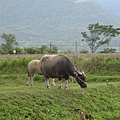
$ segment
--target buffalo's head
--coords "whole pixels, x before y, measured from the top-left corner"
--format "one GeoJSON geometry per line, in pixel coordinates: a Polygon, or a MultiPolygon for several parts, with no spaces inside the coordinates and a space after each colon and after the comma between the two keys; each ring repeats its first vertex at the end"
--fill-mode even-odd
{"type": "Polygon", "coordinates": [[[77,82],[81,87],[82,88],[86,88],[87,86],[86,82],[85,84],[86,80],[86,76],[83,70],[82,72],[76,71],[76,73],[74,74],[76,74],[75,78],[77,82]]]}

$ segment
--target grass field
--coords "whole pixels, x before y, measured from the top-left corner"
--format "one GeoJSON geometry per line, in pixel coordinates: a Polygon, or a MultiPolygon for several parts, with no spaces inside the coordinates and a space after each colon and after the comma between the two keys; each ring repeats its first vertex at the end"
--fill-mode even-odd
{"type": "Polygon", "coordinates": [[[43,76],[37,75],[34,76],[34,82],[35,86],[26,86],[27,80],[27,65],[30,60],[36,59],[40,59],[40,57],[32,58],[34,57],[11,57],[5,58],[0,60],[0,116],[0,120],[80,120],[80,111],[77,111],[77,109],[83,110],[85,114],[92,114],[96,120],[120,120],[120,63],[120,58],[118,55],[112,56],[106,57],[108,56],[95,56],[93,55],[89,57],[70,57],[75,66],[80,69],[82,67],[84,68],[86,75],[88,88],[84,89],[80,88],[76,81],[70,77],[69,87],[69,91],[62,90],[58,90],[58,84],[56,81],[56,86],[52,86],[50,90],[46,88],[43,76]]]}
{"type": "Polygon", "coordinates": [[[52,86],[51,89],[47,89],[45,85],[45,83],[41,83],[35,82],[35,86],[28,86],[22,85],[14,86],[14,81],[11,85],[7,86],[0,87],[0,120],[79,120],[79,111],[74,111],[79,108],[83,110],[85,113],[89,113],[93,115],[95,119],[96,120],[108,120],[108,118],[112,119],[118,117],[116,116],[120,116],[120,82],[110,82],[109,84],[105,82],[101,83],[88,83],[88,88],[84,89],[80,88],[78,84],[76,83],[69,83],[69,91],[62,90],[58,90],[57,88],[58,86],[56,82],[56,86],[52,86]]]}

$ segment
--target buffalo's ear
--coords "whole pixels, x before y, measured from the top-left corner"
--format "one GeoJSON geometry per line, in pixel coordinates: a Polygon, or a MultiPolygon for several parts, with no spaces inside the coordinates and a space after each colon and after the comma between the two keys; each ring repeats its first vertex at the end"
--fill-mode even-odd
{"type": "Polygon", "coordinates": [[[74,73],[75,77],[77,77],[79,75],[77,71],[75,72],[74,73]]]}

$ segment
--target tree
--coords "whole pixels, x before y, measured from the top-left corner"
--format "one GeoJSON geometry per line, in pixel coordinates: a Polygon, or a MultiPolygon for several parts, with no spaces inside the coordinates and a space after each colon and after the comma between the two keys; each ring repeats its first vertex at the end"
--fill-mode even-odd
{"type": "Polygon", "coordinates": [[[24,48],[25,52],[29,54],[35,54],[35,50],[36,52],[35,48],[31,47],[27,47],[29,48],[24,48]]]}
{"type": "Polygon", "coordinates": [[[100,53],[115,53],[116,51],[116,49],[112,48],[105,48],[104,51],[100,51],[100,53]]]}
{"type": "Polygon", "coordinates": [[[93,54],[98,48],[99,47],[105,44],[109,44],[109,43],[112,39],[113,38],[120,34],[118,27],[117,29],[113,28],[113,26],[111,25],[99,25],[99,23],[95,23],[97,24],[89,24],[88,29],[90,33],[90,36],[89,34],[88,36],[86,32],[81,32],[81,33],[84,38],[84,39],[81,40],[86,42],[87,42],[87,43],[90,48],[93,54]]]}
{"type": "Polygon", "coordinates": [[[42,45],[41,48],[41,54],[44,54],[49,53],[49,47],[45,46],[47,45],[42,45]]]}
{"type": "Polygon", "coordinates": [[[58,47],[54,45],[53,44],[51,49],[53,49],[49,52],[52,53],[57,53],[58,51],[58,47]]]}
{"type": "Polygon", "coordinates": [[[4,52],[9,53],[9,50],[10,52],[12,48],[13,50],[14,45],[18,45],[18,42],[16,42],[16,37],[12,34],[8,34],[8,35],[4,33],[3,33],[1,37],[1,39],[2,37],[5,41],[6,42],[1,44],[1,48],[4,52]]]}
{"type": "Polygon", "coordinates": [[[88,51],[83,49],[79,52],[82,53],[88,53],[88,51]]]}

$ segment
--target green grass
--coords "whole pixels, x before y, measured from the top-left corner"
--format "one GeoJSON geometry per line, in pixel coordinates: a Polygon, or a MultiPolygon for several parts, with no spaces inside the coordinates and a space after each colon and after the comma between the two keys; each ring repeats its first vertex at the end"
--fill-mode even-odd
{"type": "Polygon", "coordinates": [[[96,82],[96,83],[109,81],[110,82],[120,81],[120,75],[116,75],[110,76],[112,75],[108,76],[110,75],[104,76],[92,75],[88,75],[86,76],[87,82],[96,82]]]}
{"type": "Polygon", "coordinates": [[[74,64],[78,68],[84,68],[86,75],[88,88],[84,89],[80,88],[74,79],[70,78],[70,81],[73,81],[74,83],[69,82],[69,91],[61,90],[57,89],[58,85],[51,87],[51,89],[47,89],[44,81],[43,76],[35,75],[34,78],[34,82],[35,86],[31,87],[26,85],[27,81],[27,65],[30,60],[37,59],[41,59],[40,58],[25,57],[27,58],[7,58],[0,61],[0,70],[1,68],[0,75],[0,120],[79,120],[79,111],[74,111],[79,108],[85,111],[85,113],[92,114],[96,120],[108,120],[109,117],[112,120],[119,120],[120,118],[120,66],[120,58],[117,58],[100,56],[96,57],[92,56],[88,58],[70,58],[74,64]],[[115,119],[118,115],[119,119],[115,119]]]}
{"type": "MultiPolygon", "coordinates": [[[[27,78],[28,80],[27,75],[28,74],[9,74],[7,75],[0,75],[0,87],[5,86],[17,86],[26,85],[27,83],[27,78]]],[[[100,76],[90,75],[86,75],[86,79],[87,83],[99,83],[104,82],[106,83],[107,81],[112,82],[116,82],[120,81],[120,76],[115,76],[117,75],[111,76],[100,76]]],[[[44,82],[44,79],[42,75],[39,75],[35,74],[33,80],[33,81],[37,83],[41,83],[44,82]]],[[[73,78],[71,76],[69,80],[75,82],[77,81],[73,78]]]]}
{"type": "Polygon", "coordinates": [[[35,80],[35,86],[32,87],[23,85],[15,86],[13,85],[5,87],[6,86],[0,87],[0,120],[52,120],[75,120],[73,119],[79,120],[79,112],[74,110],[79,108],[85,111],[85,113],[89,113],[93,115],[96,120],[105,120],[105,118],[113,118],[117,116],[120,116],[120,94],[119,96],[120,90],[120,82],[110,82],[109,85],[104,82],[105,83],[88,83],[88,89],[81,89],[77,83],[69,83],[69,91],[61,90],[57,89],[58,85],[54,86],[51,87],[51,89],[47,89],[45,85],[45,83],[37,83],[35,80]]]}

